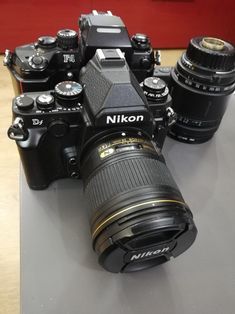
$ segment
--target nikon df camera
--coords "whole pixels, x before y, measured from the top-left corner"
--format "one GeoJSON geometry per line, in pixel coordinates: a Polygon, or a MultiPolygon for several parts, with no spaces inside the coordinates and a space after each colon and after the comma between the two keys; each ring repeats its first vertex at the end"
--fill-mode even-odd
{"type": "Polygon", "coordinates": [[[98,255],[100,264],[109,272],[128,272],[140,270],[161,264],[181,254],[191,246],[195,239],[197,232],[192,215],[167,167],[161,153],[161,149],[168,127],[175,120],[170,106],[171,100],[165,82],[155,77],[147,77],[140,86],[128,63],[120,49],[98,49],[93,57],[84,51],[90,59],[80,71],[78,81],[68,80],[59,82],[52,90],[27,93],[17,96],[13,101],[13,123],[8,132],[9,137],[16,141],[28,183],[31,189],[45,189],[52,181],[62,178],[77,178],[83,180],[85,195],[89,202],[88,211],[93,248],[98,255]]]}

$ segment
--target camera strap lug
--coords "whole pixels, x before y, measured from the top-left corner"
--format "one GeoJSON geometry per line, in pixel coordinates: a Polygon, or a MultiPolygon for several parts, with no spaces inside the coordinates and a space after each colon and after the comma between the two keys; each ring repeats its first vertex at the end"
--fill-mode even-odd
{"type": "Polygon", "coordinates": [[[161,66],[161,51],[159,50],[157,50],[155,54],[155,64],[159,66],[160,64],[161,66]]]}
{"type": "Polygon", "coordinates": [[[166,110],[166,118],[167,126],[169,127],[176,123],[177,115],[171,107],[167,107],[166,110]]]}
{"type": "Polygon", "coordinates": [[[5,55],[3,61],[4,66],[6,66],[10,65],[11,61],[11,55],[12,57],[10,50],[6,49],[5,51],[5,55]]]}
{"type": "Polygon", "coordinates": [[[27,130],[24,129],[24,122],[22,118],[18,117],[14,120],[14,122],[13,123],[8,130],[8,137],[13,140],[19,141],[23,141],[27,139],[28,138],[28,134],[27,130]]]}

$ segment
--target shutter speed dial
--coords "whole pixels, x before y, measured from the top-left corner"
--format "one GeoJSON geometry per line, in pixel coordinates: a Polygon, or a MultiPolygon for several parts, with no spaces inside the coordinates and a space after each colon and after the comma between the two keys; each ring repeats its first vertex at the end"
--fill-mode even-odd
{"type": "Polygon", "coordinates": [[[169,90],[165,82],[161,79],[157,77],[148,77],[141,83],[141,87],[143,88],[144,93],[148,100],[152,100],[161,102],[166,100],[169,93],[169,90]]]}
{"type": "Polygon", "coordinates": [[[70,107],[78,105],[78,104],[81,100],[83,87],[78,83],[73,81],[64,81],[59,83],[55,86],[55,95],[57,100],[59,104],[66,107],[70,107]]]}

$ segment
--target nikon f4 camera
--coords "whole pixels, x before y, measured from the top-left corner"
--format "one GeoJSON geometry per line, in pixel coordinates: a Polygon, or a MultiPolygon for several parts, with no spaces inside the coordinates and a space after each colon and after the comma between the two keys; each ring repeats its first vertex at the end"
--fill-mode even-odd
{"type": "Polygon", "coordinates": [[[109,11],[105,13],[94,11],[90,14],[82,14],[79,20],[79,35],[76,31],[69,29],[58,30],[56,37],[48,36],[40,36],[36,42],[17,47],[13,53],[6,49],[4,62],[10,71],[16,95],[23,92],[40,91],[54,89],[55,85],[60,82],[66,80],[78,81],[81,68],[93,57],[97,48],[119,48],[125,53],[125,57],[129,65],[139,82],[141,82],[148,76],[153,75],[154,65],[154,54],[148,37],[143,34],[136,34],[130,37],[126,28],[120,17],[111,15],[113,14],[109,11]]]}

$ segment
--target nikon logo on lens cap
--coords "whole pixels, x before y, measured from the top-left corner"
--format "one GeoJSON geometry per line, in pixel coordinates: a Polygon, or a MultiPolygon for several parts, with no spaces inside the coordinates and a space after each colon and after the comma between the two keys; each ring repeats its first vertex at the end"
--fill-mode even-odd
{"type": "Polygon", "coordinates": [[[158,249],[153,251],[148,251],[141,253],[137,254],[133,254],[130,259],[130,261],[133,261],[138,260],[144,258],[152,257],[160,254],[165,253],[168,251],[169,251],[169,247],[166,247],[162,249],[158,249]]]}
{"type": "Polygon", "coordinates": [[[174,247],[175,243],[174,240],[172,243],[168,243],[167,245],[159,247],[159,246],[154,248],[150,248],[147,250],[141,250],[129,252],[126,254],[125,259],[126,262],[132,262],[139,261],[139,260],[152,258],[163,255],[170,252],[173,247],[174,247]]]}

